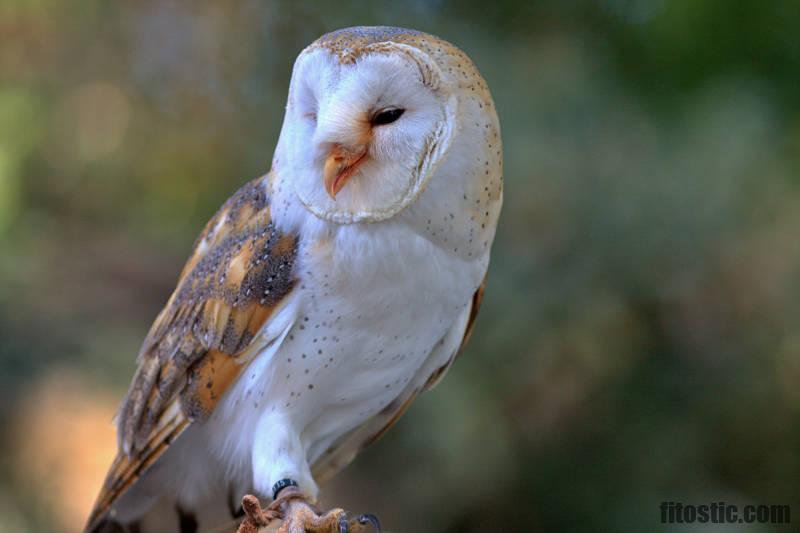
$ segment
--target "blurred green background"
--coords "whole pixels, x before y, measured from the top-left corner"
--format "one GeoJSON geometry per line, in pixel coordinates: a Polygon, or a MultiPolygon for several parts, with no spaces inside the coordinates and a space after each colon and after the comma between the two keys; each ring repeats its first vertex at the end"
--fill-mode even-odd
{"type": "MultiPolygon", "coordinates": [[[[472,57],[493,89],[505,140],[506,197],[483,308],[469,349],[440,387],[420,399],[398,426],[325,489],[323,499],[355,510],[376,512],[390,529],[403,532],[568,531],[627,532],[689,530],[660,524],[659,501],[786,503],[800,516],[800,20],[800,1],[657,0],[343,2],[234,2],[5,0],[0,9],[0,531],[77,531],[113,453],[112,414],[132,375],[135,355],[152,319],[168,297],[195,236],[220,204],[245,181],[267,171],[280,126],[292,63],[300,50],[323,32],[358,24],[404,25],[437,34],[457,44],[472,57]]],[[[697,531],[786,531],[787,526],[706,526],[697,531]]]]}

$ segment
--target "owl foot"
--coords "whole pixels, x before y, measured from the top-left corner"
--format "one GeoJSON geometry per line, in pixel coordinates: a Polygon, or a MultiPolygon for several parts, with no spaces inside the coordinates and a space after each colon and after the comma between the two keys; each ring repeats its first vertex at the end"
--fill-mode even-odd
{"type": "Polygon", "coordinates": [[[265,509],[261,508],[257,498],[251,495],[244,496],[242,504],[245,514],[245,518],[238,529],[238,533],[256,533],[281,519],[282,523],[275,533],[361,533],[366,531],[371,524],[377,533],[381,533],[381,526],[376,516],[369,514],[364,514],[350,519],[344,510],[337,508],[324,513],[319,512],[313,505],[306,501],[306,496],[294,487],[288,487],[282,491],[280,496],[265,509]]]}

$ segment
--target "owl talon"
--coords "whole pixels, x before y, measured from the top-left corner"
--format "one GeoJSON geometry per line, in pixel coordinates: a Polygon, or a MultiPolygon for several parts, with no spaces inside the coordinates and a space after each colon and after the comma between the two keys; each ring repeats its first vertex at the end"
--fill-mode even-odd
{"type": "Polygon", "coordinates": [[[244,520],[240,524],[237,533],[256,533],[262,528],[266,527],[274,520],[278,518],[278,513],[270,508],[262,509],[258,500],[255,496],[249,495],[244,495],[242,502],[242,509],[245,516],[244,520]]]}
{"type": "Polygon", "coordinates": [[[382,533],[381,525],[379,519],[375,515],[371,514],[362,514],[356,518],[357,522],[362,525],[371,524],[375,529],[376,533],[382,533]]]}
{"type": "Polygon", "coordinates": [[[281,492],[279,498],[272,503],[265,512],[275,513],[282,522],[276,533],[358,533],[360,530],[353,530],[345,512],[341,509],[334,509],[325,513],[319,513],[314,506],[305,500],[306,496],[294,488],[289,488],[281,492]]]}
{"type": "Polygon", "coordinates": [[[251,495],[244,496],[242,503],[245,514],[245,519],[239,527],[238,533],[256,533],[269,525],[275,520],[283,521],[276,533],[364,533],[370,524],[377,533],[381,533],[382,529],[378,518],[371,514],[363,514],[351,519],[344,510],[337,508],[324,513],[319,512],[313,505],[306,501],[306,496],[294,487],[288,487],[267,507],[262,509],[256,497],[251,495]]]}

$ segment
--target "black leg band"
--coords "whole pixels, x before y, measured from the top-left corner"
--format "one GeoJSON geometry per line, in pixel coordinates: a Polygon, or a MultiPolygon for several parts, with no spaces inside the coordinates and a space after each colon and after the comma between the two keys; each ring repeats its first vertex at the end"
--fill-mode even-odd
{"type": "Polygon", "coordinates": [[[277,499],[279,493],[284,489],[288,487],[298,487],[298,483],[294,480],[285,478],[278,481],[274,484],[272,488],[273,496],[273,500],[277,499]]]}

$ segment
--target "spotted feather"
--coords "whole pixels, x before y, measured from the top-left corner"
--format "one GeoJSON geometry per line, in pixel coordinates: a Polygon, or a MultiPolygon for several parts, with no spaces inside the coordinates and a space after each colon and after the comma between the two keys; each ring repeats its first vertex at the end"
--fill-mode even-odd
{"type": "Polygon", "coordinates": [[[117,499],[128,490],[192,422],[207,418],[231,384],[235,382],[252,355],[247,349],[295,285],[294,268],[297,251],[297,237],[277,232],[271,221],[269,200],[266,190],[267,176],[248,183],[226,202],[209,222],[195,243],[193,252],[181,274],[176,289],[154,323],[138,356],[139,366],[117,418],[120,451],[112,466],[89,519],[89,530],[93,530],[117,499]]]}
{"type": "Polygon", "coordinates": [[[315,479],[321,482],[331,478],[353,460],[359,452],[378,440],[397,423],[421,392],[429,390],[438,384],[463,350],[471,335],[483,297],[486,284],[485,278],[473,296],[467,311],[466,320],[462,323],[457,323],[451,332],[457,342],[454,349],[445,345],[444,340],[437,345],[432,356],[435,358],[437,350],[450,349],[450,353],[444,364],[435,368],[422,384],[413,384],[393,401],[366,423],[347,434],[317,459],[312,468],[315,479]]]}

